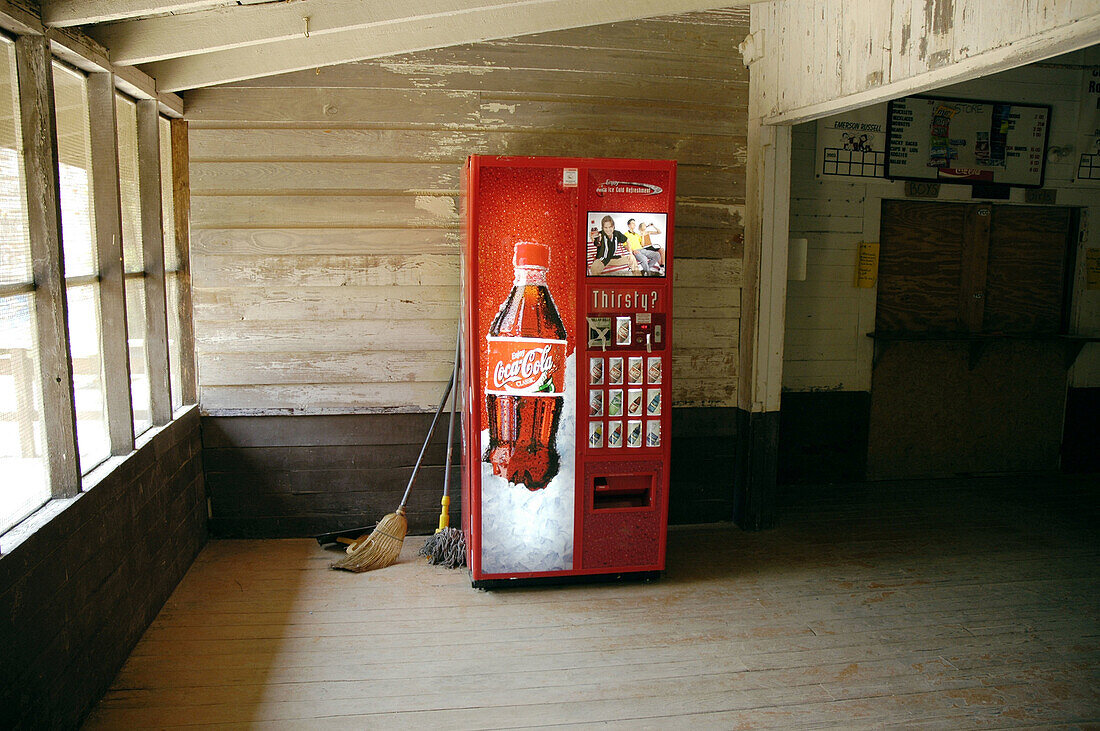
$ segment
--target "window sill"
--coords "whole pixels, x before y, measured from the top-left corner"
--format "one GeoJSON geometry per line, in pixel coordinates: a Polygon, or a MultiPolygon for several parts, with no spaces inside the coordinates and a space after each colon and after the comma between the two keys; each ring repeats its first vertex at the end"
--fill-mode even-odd
{"type": "Polygon", "coordinates": [[[122,466],[132,459],[158,435],[192,412],[198,410],[197,403],[181,407],[174,412],[172,420],[167,424],[150,428],[135,439],[135,447],[129,454],[110,457],[83,476],[81,483],[81,494],[68,498],[53,498],[0,536],[0,560],[14,551],[37,532],[87,495],[122,466]]]}

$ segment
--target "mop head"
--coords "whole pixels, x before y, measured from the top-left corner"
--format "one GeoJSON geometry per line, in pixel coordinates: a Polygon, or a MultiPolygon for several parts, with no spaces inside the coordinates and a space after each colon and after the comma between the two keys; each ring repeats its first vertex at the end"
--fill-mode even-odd
{"type": "Polygon", "coordinates": [[[418,555],[426,557],[429,563],[433,565],[440,565],[452,569],[465,565],[466,553],[466,544],[464,534],[461,530],[452,527],[448,527],[430,536],[422,547],[418,550],[418,555]]]}
{"type": "Polygon", "coordinates": [[[400,553],[407,530],[407,521],[404,509],[400,507],[396,512],[384,516],[369,536],[353,543],[346,549],[347,556],[339,561],[332,564],[330,568],[359,572],[363,572],[386,567],[393,564],[400,553]]]}

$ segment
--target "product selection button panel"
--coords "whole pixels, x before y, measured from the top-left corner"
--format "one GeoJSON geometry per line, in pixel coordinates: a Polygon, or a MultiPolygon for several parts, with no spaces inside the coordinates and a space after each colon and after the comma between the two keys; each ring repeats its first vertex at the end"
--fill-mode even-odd
{"type": "Polygon", "coordinates": [[[652,288],[628,289],[591,288],[586,296],[587,313],[586,318],[588,350],[643,350],[649,352],[664,350],[668,342],[668,322],[666,289],[656,287],[652,288]]]}

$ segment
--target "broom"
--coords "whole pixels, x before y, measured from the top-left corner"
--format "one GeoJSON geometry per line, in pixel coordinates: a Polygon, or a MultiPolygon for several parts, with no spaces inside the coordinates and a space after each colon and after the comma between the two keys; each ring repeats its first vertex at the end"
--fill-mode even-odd
{"type": "MultiPolygon", "coordinates": [[[[363,572],[386,567],[393,564],[399,556],[408,527],[405,509],[409,495],[440,415],[456,381],[453,372],[432,421],[401,501],[395,512],[384,516],[369,535],[361,537],[350,544],[346,550],[347,555],[339,561],[331,564],[331,568],[359,572],[363,572]]],[[[456,342],[456,357],[459,349],[456,342]]],[[[448,457],[450,453],[450,445],[448,445],[448,457]]]]}
{"type": "MultiPolygon", "coordinates": [[[[447,448],[445,464],[443,497],[440,502],[442,506],[438,528],[419,549],[418,555],[425,557],[430,565],[442,565],[448,568],[456,568],[465,564],[466,543],[463,531],[449,526],[449,511],[450,499],[449,495],[450,469],[452,461],[454,418],[458,400],[458,389],[453,387],[450,414],[449,418],[447,448]]],[[[457,382],[459,370],[459,354],[456,349],[455,367],[452,376],[452,385],[457,382]]],[[[460,326],[459,341],[461,340],[461,324],[460,326]]]]}

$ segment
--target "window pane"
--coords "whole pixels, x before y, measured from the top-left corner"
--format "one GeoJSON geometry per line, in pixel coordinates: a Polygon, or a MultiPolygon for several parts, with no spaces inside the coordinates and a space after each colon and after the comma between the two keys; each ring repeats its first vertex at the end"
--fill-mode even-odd
{"type": "MultiPolygon", "coordinates": [[[[0,533],[4,532],[49,500],[51,495],[46,461],[43,413],[33,293],[0,296],[0,473],[4,476],[0,484],[0,533]]],[[[0,36],[0,284],[25,284],[33,281],[27,221],[13,44],[0,36]]]]}
{"type": "MultiPolygon", "coordinates": [[[[117,124],[124,267],[127,273],[140,274],[144,272],[142,245],[138,175],[138,157],[136,104],[121,94],[116,94],[117,124]]],[[[128,348],[130,360],[131,388],[135,436],[151,427],[150,388],[145,344],[146,328],[144,282],[142,277],[126,277],[125,284],[128,348]]]]}
{"type": "Polygon", "coordinates": [[[143,271],[142,241],[140,215],[140,200],[138,182],[138,154],[136,104],[120,94],[116,94],[116,103],[120,188],[123,236],[123,249],[125,272],[132,273],[143,271]]]}
{"type": "Polygon", "coordinates": [[[90,284],[66,288],[74,388],[77,436],[81,468],[84,475],[109,456],[110,449],[104,390],[103,366],[100,347],[100,319],[98,285],[90,284]]]}
{"type": "Polygon", "coordinates": [[[146,327],[144,281],[140,278],[130,278],[125,281],[125,292],[131,377],[131,392],[135,435],[139,435],[151,427],[150,387],[145,344],[146,327]]]}
{"type": "Polygon", "coordinates": [[[17,96],[13,44],[0,36],[0,284],[28,283],[32,280],[25,197],[24,192],[17,96]]]}
{"type": "Polygon", "coordinates": [[[167,318],[169,358],[170,364],[170,385],[173,410],[180,408],[183,404],[181,381],[180,326],[181,319],[180,306],[179,275],[174,272],[168,272],[166,278],[167,318]]]}
{"type": "MultiPolygon", "coordinates": [[[[55,63],[53,69],[61,195],[62,237],[66,278],[95,274],[98,270],[96,249],[93,237],[88,116],[85,75],[55,63]]],[[[81,469],[85,474],[109,456],[110,450],[102,356],[101,321],[98,283],[66,287],[70,345],[73,371],[77,436],[81,469]]]]}
{"type": "Polygon", "coordinates": [[[92,237],[89,135],[85,76],[55,63],[53,69],[57,129],[62,221],[62,238],[64,253],[64,266],[66,278],[97,274],[96,251],[92,237]]]}
{"type": "Polygon", "coordinates": [[[166,277],[166,293],[168,340],[170,391],[173,410],[180,408],[183,404],[180,376],[180,345],[179,341],[180,323],[179,279],[175,273],[181,268],[176,249],[174,211],[172,157],[171,148],[171,125],[165,117],[159,118],[163,234],[166,277]]]}
{"type": "Polygon", "coordinates": [[[0,298],[0,471],[4,475],[3,486],[0,490],[0,533],[4,532],[50,499],[50,489],[45,454],[44,428],[32,294],[0,298]]]}
{"type": "Polygon", "coordinates": [[[162,216],[165,267],[167,271],[177,271],[179,267],[175,243],[174,201],[173,194],[171,139],[171,129],[169,121],[163,117],[159,117],[159,132],[161,175],[162,216]]]}

